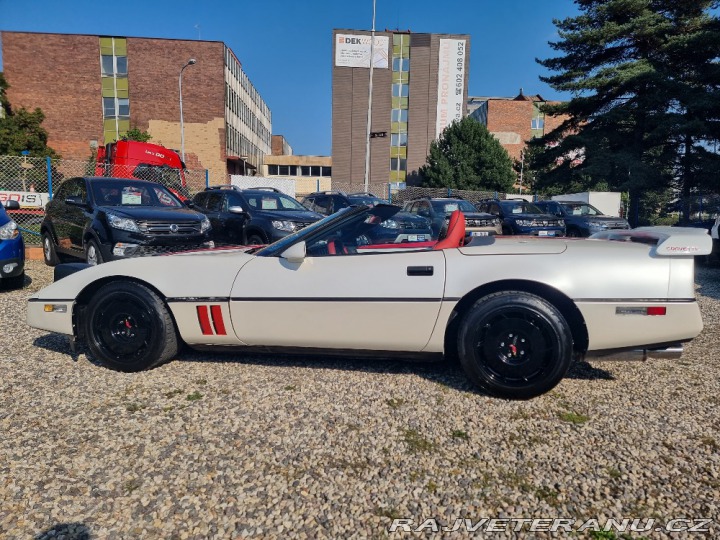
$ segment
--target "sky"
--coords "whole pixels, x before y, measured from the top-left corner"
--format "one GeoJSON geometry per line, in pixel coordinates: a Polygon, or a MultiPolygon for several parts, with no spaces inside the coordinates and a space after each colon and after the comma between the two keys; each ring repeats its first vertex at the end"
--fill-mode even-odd
{"type": "MultiPolygon", "coordinates": [[[[332,29],[371,30],[373,0],[125,0],[117,3],[82,0],[0,0],[0,30],[16,31],[211,40],[223,42],[234,51],[248,76],[272,112],[273,134],[284,136],[297,155],[331,155],[331,108],[332,29]]],[[[376,0],[376,30],[405,30],[420,33],[453,33],[470,35],[469,96],[513,97],[522,88],[525,94],[539,94],[549,100],[569,98],[539,81],[540,75],[550,75],[535,59],[557,56],[547,43],[559,40],[553,19],[562,19],[579,13],[572,0],[476,0],[472,2],[456,0],[376,0]]]]}

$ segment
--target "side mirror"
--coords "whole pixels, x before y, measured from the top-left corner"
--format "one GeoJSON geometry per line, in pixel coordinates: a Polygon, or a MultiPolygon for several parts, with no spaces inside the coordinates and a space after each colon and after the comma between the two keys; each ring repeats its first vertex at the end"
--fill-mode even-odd
{"type": "Polygon", "coordinates": [[[227,208],[230,213],[239,214],[244,214],[246,213],[242,207],[240,206],[231,206],[227,208]]]}
{"type": "Polygon", "coordinates": [[[291,246],[283,252],[281,253],[281,257],[293,263],[301,263],[306,256],[306,243],[302,241],[291,246]]]}
{"type": "Polygon", "coordinates": [[[193,208],[196,206],[194,202],[188,199],[187,199],[183,201],[186,207],[193,208]]]}
{"type": "Polygon", "coordinates": [[[3,205],[6,209],[11,210],[16,210],[20,209],[20,205],[18,201],[16,200],[7,200],[3,202],[3,205]]]}

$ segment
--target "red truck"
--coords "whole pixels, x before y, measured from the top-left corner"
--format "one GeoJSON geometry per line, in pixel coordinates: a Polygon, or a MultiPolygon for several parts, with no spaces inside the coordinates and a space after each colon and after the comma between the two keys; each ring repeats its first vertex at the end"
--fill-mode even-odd
{"type": "Polygon", "coordinates": [[[158,182],[166,186],[183,200],[187,199],[188,195],[184,170],[185,166],[177,152],[159,145],[146,142],[120,140],[98,148],[95,176],[108,176],[126,178],[136,178],[158,182]]]}

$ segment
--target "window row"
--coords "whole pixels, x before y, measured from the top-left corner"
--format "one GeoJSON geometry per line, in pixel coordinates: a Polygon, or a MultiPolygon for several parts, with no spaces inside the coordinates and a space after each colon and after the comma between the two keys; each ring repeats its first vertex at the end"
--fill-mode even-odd
{"type": "Polygon", "coordinates": [[[226,103],[231,112],[235,114],[243,123],[249,127],[252,132],[256,134],[269,146],[271,143],[271,133],[250,108],[232,88],[226,82],[226,103]]]}
{"type": "Polygon", "coordinates": [[[229,48],[226,47],[226,64],[229,70],[236,80],[239,81],[242,87],[247,93],[252,102],[259,107],[263,114],[270,120],[270,111],[266,104],[250,81],[240,64],[231,52],[229,48]]]}
{"type": "Polygon", "coordinates": [[[302,176],[325,177],[331,177],[331,167],[327,166],[310,166],[288,165],[268,165],[268,174],[272,176],[302,176]]]}
{"type": "Polygon", "coordinates": [[[390,167],[391,171],[406,171],[407,169],[406,158],[391,158],[390,162],[392,163],[390,167]]]}
{"type": "Polygon", "coordinates": [[[228,152],[228,154],[248,158],[262,155],[263,153],[257,146],[252,143],[236,129],[229,124],[226,124],[226,145],[228,152]]]}

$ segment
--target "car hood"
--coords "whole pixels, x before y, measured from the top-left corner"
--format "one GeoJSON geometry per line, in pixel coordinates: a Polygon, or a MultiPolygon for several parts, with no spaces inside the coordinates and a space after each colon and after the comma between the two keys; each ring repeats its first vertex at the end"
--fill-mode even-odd
{"type": "Polygon", "coordinates": [[[273,220],[284,221],[313,222],[323,218],[324,216],[311,211],[289,211],[255,210],[256,213],[273,220]]]}
{"type": "Polygon", "coordinates": [[[496,219],[496,216],[495,216],[491,214],[482,212],[477,212],[479,213],[464,213],[464,215],[466,219],[478,220],[489,220],[496,219]]]}
{"type": "Polygon", "coordinates": [[[196,222],[204,220],[204,215],[188,208],[169,208],[140,206],[134,207],[101,206],[100,209],[106,213],[110,213],[123,218],[128,218],[139,221],[165,221],[188,222],[196,222]]]}
{"type": "Polygon", "coordinates": [[[392,218],[396,221],[404,223],[408,223],[415,224],[421,227],[429,227],[429,219],[419,216],[409,212],[401,211],[395,214],[392,218]]]}
{"type": "Polygon", "coordinates": [[[83,269],[64,278],[35,293],[31,298],[46,299],[74,299],[87,287],[98,280],[117,277],[130,278],[149,285],[157,290],[166,298],[189,298],[193,297],[208,298],[224,298],[229,297],[233,282],[240,269],[256,256],[243,252],[250,248],[204,250],[175,254],[133,258],[113,261],[83,269]]]}
{"type": "Polygon", "coordinates": [[[542,220],[551,220],[556,221],[563,218],[549,214],[536,214],[523,213],[519,214],[507,214],[506,219],[513,218],[511,219],[542,220]]]}

